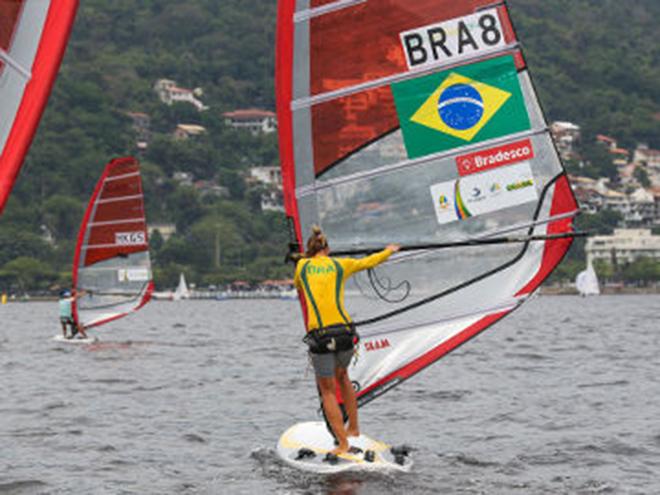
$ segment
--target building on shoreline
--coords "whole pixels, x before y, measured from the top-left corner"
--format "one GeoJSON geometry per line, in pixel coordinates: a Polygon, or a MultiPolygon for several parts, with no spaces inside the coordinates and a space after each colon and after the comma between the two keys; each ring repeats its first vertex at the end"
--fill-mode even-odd
{"type": "Polygon", "coordinates": [[[653,259],[660,262],[660,236],[652,234],[651,230],[647,229],[615,229],[614,234],[607,236],[603,235],[591,237],[587,240],[586,248],[587,260],[593,262],[598,260],[607,262],[612,264],[631,263],[641,258],[653,259]]]}

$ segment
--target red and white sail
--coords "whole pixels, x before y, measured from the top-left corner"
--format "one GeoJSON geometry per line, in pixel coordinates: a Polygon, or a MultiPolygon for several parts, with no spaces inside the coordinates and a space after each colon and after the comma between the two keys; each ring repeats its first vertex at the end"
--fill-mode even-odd
{"type": "Polygon", "coordinates": [[[0,0],[0,214],[2,212],[34,135],[58,71],[68,40],[78,5],[78,0],[0,0]]]}
{"type": "Polygon", "coordinates": [[[522,237],[567,234],[538,241],[467,246],[448,249],[420,249],[399,254],[371,272],[354,277],[346,287],[346,303],[362,337],[358,360],[349,368],[361,405],[379,396],[485,330],[521,304],[546,279],[563,258],[571,244],[572,222],[578,208],[554,146],[505,3],[488,0],[279,0],[277,52],[278,121],[286,211],[300,246],[314,223],[322,226],[334,251],[353,252],[393,243],[416,246],[516,235],[522,237]]]}
{"type": "Polygon", "coordinates": [[[150,300],[154,287],[152,276],[142,184],[138,160],[129,157],[112,160],[106,167],[92,195],[79,232],[73,267],[73,284],[77,296],[73,311],[76,322],[87,328],[104,324],[122,317],[141,308],[150,300]]]}

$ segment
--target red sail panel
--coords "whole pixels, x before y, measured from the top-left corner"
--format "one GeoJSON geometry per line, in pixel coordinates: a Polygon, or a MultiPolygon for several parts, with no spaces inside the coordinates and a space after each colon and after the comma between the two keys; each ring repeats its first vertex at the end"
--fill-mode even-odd
{"type": "Polygon", "coordinates": [[[97,185],[97,189],[88,208],[89,217],[86,218],[87,222],[81,228],[80,235],[86,236],[86,240],[79,238],[79,247],[84,251],[83,266],[89,266],[104,260],[148,250],[147,233],[142,186],[137,160],[130,158],[114,160],[107,166],[106,171],[97,185]]]}
{"type": "Polygon", "coordinates": [[[33,138],[50,93],[64,53],[78,6],[78,0],[54,0],[38,2],[28,2],[24,0],[0,0],[0,76],[0,215],[4,207],[33,138]]]}
{"type": "Polygon", "coordinates": [[[318,176],[332,167],[334,164],[387,133],[399,127],[399,122],[389,86],[385,86],[322,103],[313,107],[312,114],[314,144],[314,160],[315,174],[318,176]]]}
{"type": "MultiPolygon", "coordinates": [[[[314,18],[311,22],[311,68],[311,95],[327,92],[326,87],[331,84],[338,88],[352,86],[356,81],[365,82],[407,71],[406,62],[399,34],[407,30],[471,14],[482,8],[495,5],[492,0],[389,0],[385,3],[369,1],[314,18]]],[[[516,38],[509,24],[505,28],[509,42],[516,38]]]]}
{"type": "Polygon", "coordinates": [[[7,52],[15,29],[22,5],[25,0],[2,0],[0,3],[0,48],[7,52]]]}
{"type": "MultiPolygon", "coordinates": [[[[493,5],[493,1],[456,1],[420,0],[413,2],[404,0],[389,1],[387,8],[377,2],[366,2],[312,19],[311,24],[311,95],[324,94],[409,71],[399,34],[412,28],[474,13],[478,9],[493,5]]],[[[388,85],[328,101],[313,108],[314,159],[315,173],[319,175],[328,170],[336,163],[398,127],[398,120],[388,85]]],[[[507,43],[515,43],[516,37],[506,8],[500,5],[498,12],[507,43]]],[[[515,50],[517,68],[524,69],[525,63],[520,50],[515,50]]]]}
{"type": "MultiPolygon", "coordinates": [[[[563,259],[572,245],[573,238],[565,238],[547,241],[545,245],[542,263],[537,272],[530,282],[515,295],[522,296],[532,294],[550,275],[563,259]]],[[[576,199],[571,189],[567,176],[563,175],[557,181],[550,216],[553,218],[565,216],[579,209],[576,199]]],[[[546,232],[551,235],[564,233],[572,230],[573,218],[569,216],[550,223],[546,232]]]]}

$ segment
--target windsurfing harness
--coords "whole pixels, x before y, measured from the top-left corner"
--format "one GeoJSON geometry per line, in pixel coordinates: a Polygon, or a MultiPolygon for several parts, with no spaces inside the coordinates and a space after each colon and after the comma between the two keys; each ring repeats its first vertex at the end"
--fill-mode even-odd
{"type": "MultiPolygon", "coordinates": [[[[579,210],[553,141],[505,2],[489,0],[279,0],[276,75],[279,134],[285,209],[295,229],[291,246],[301,246],[312,225],[320,225],[336,252],[349,257],[393,242],[402,245],[402,251],[377,268],[358,274],[345,283],[346,303],[360,331],[359,361],[351,364],[350,373],[360,406],[382,395],[493,325],[525,301],[556,268],[573,242],[573,219],[579,210]],[[514,236],[523,242],[485,242],[514,236]]],[[[302,305],[309,329],[343,322],[341,317],[319,323],[313,306],[303,297],[302,305]]]]}
{"type": "Polygon", "coordinates": [[[310,353],[317,354],[325,354],[350,350],[359,342],[359,336],[353,324],[347,324],[313,329],[306,334],[302,341],[308,345],[310,353]]]}

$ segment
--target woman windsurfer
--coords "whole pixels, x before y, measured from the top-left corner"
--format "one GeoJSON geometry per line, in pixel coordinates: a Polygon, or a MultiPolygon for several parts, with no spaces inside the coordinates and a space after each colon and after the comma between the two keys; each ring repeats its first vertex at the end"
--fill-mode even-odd
{"type": "Polygon", "coordinates": [[[315,226],[312,234],[308,241],[305,256],[298,261],[294,281],[296,286],[304,295],[308,316],[306,341],[310,347],[309,354],[314,368],[326,418],[338,442],[338,446],[331,453],[336,455],[347,452],[349,448],[348,437],[360,435],[358,423],[357,400],[347,369],[353,355],[355,342],[357,338],[354,326],[344,307],[344,289],[346,280],[357,272],[375,267],[386,260],[401,247],[395,244],[389,245],[382,251],[361,259],[330,257],[330,251],[327,239],[320,228],[315,226]],[[338,404],[336,393],[338,383],[348,417],[348,429],[344,427],[343,416],[338,404]]]}

